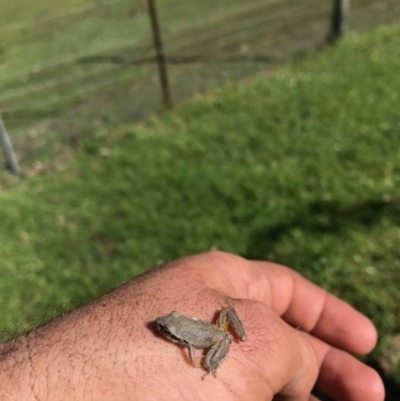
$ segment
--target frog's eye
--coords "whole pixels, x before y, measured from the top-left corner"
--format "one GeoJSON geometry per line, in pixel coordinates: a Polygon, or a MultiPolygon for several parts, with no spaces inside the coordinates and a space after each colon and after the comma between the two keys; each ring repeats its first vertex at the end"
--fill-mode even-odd
{"type": "Polygon", "coordinates": [[[159,332],[164,336],[175,340],[176,339],[177,339],[166,326],[158,323],[157,322],[156,327],[158,331],[159,332]]]}
{"type": "Polygon", "coordinates": [[[165,326],[157,323],[156,326],[157,329],[160,334],[174,342],[187,344],[186,340],[180,339],[178,337],[171,333],[171,331],[165,326]]]}

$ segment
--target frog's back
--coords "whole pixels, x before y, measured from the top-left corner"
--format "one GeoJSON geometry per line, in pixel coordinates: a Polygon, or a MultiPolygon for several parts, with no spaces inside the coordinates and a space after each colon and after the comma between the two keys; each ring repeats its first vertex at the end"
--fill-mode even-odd
{"type": "Polygon", "coordinates": [[[194,347],[203,349],[211,347],[215,343],[220,341],[226,336],[226,332],[222,329],[211,323],[203,321],[194,317],[185,317],[186,321],[182,324],[182,336],[188,343],[194,347]]]}

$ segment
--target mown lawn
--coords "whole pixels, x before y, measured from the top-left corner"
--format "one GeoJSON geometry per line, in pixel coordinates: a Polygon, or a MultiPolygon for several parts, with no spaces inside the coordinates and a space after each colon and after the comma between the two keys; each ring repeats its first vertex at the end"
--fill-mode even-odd
{"type": "MultiPolygon", "coordinates": [[[[156,66],[153,61],[154,51],[146,0],[81,0],[52,2],[48,0],[39,0],[28,5],[22,0],[4,3],[0,17],[0,110],[12,137],[23,168],[29,170],[39,162],[47,161],[71,150],[82,137],[87,138],[93,131],[93,126],[111,126],[119,121],[136,122],[150,113],[162,108],[156,66]]],[[[268,58],[277,46],[273,43],[281,41],[294,48],[310,47],[310,40],[305,45],[302,38],[290,38],[294,31],[286,29],[289,23],[312,37],[311,42],[322,42],[329,19],[329,6],[316,0],[306,0],[300,7],[295,0],[254,0],[247,2],[240,0],[222,0],[217,3],[213,0],[191,1],[162,0],[157,2],[167,56],[172,59],[169,69],[173,97],[176,102],[227,81],[250,75],[266,68],[268,58]],[[221,64],[221,59],[234,56],[234,61],[221,64]],[[259,56],[261,50],[263,60],[252,61],[252,56],[259,56]]]]}
{"type": "MultiPolygon", "coordinates": [[[[137,122],[153,112],[162,109],[156,66],[152,59],[154,53],[146,0],[61,0],[56,2],[49,0],[30,2],[23,0],[3,1],[0,17],[0,112],[10,133],[23,170],[30,176],[43,169],[51,169],[53,159],[69,159],[83,138],[88,139],[96,129],[111,127],[120,122],[137,122]]],[[[197,94],[258,73],[300,51],[309,50],[323,43],[329,29],[331,3],[318,0],[218,0],[163,0],[157,2],[169,68],[172,96],[177,104],[197,94]]],[[[400,17],[400,3],[396,0],[353,0],[348,24],[351,30],[364,30],[400,17]]],[[[0,170],[0,186],[6,185],[6,179],[0,170]]]]}
{"type": "Polygon", "coordinates": [[[0,327],[7,333],[29,327],[103,292],[158,263],[184,255],[215,248],[254,258],[268,259],[289,265],[329,290],[344,298],[371,317],[381,333],[382,342],[378,352],[384,362],[391,358],[390,342],[400,330],[400,74],[400,24],[363,36],[353,35],[337,47],[277,70],[267,77],[262,77],[215,92],[141,125],[128,125],[109,130],[98,130],[95,137],[83,142],[77,159],[53,173],[25,181],[0,195],[0,327]]]}

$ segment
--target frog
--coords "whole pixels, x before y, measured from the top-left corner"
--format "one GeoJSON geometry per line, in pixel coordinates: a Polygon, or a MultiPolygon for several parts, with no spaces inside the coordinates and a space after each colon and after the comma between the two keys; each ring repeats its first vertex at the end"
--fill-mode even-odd
{"type": "Polygon", "coordinates": [[[213,373],[215,377],[218,368],[227,356],[234,337],[228,331],[229,326],[241,341],[245,341],[247,337],[241,321],[234,308],[230,306],[221,310],[215,324],[201,320],[195,317],[189,317],[174,311],[166,315],[158,317],[155,321],[155,327],[158,333],[172,342],[177,343],[187,348],[190,360],[193,366],[196,366],[194,354],[194,349],[200,349],[207,350],[204,359],[203,366],[207,373],[205,374],[213,373]]]}

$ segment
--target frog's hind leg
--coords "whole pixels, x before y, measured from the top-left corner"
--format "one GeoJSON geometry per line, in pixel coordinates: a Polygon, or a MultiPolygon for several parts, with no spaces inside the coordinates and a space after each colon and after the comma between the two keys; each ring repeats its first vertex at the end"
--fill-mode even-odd
{"type": "Polygon", "coordinates": [[[246,334],[244,330],[243,325],[234,308],[230,306],[222,309],[217,320],[216,325],[226,331],[228,331],[228,327],[231,326],[236,335],[238,336],[241,341],[246,341],[246,334]]]}
{"type": "Polygon", "coordinates": [[[213,344],[206,354],[204,362],[204,367],[208,373],[213,372],[215,377],[217,369],[226,357],[228,353],[231,344],[233,340],[232,336],[226,333],[226,336],[220,341],[213,344]]]}

